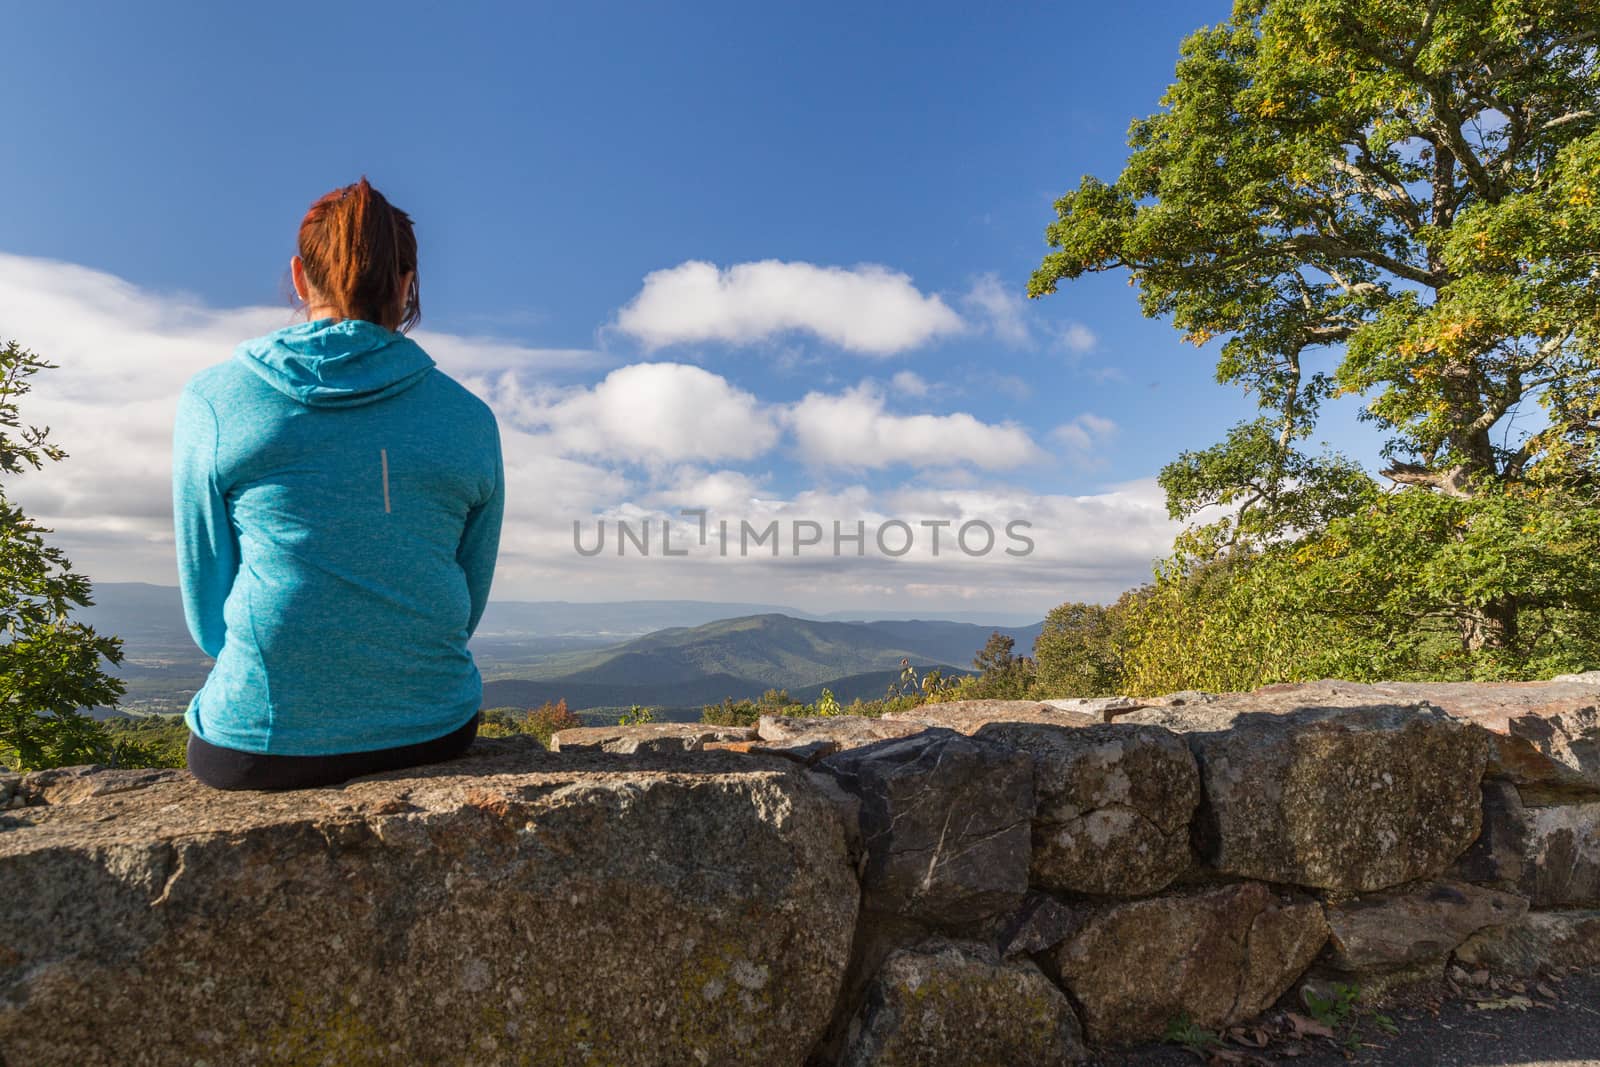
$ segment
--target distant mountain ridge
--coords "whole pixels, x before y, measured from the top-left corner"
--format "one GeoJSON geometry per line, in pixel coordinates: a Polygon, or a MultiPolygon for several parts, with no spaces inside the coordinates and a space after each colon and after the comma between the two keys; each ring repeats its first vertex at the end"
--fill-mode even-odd
{"type": "MultiPolygon", "coordinates": [[[[471,648],[485,678],[485,706],[531,706],[563,697],[572,708],[629,706],[694,707],[728,698],[756,697],[769,688],[785,688],[798,699],[814,700],[825,685],[842,700],[881,696],[907,658],[921,671],[936,666],[948,673],[969,670],[974,656],[995,629],[1013,636],[1019,653],[1029,652],[1043,623],[1009,626],[943,619],[879,619],[864,621],[822,618],[770,605],[708,601],[645,600],[601,603],[491,601],[471,648]]],[[[123,637],[126,660],[117,671],[129,685],[124,705],[130,711],[179,711],[204,679],[210,661],[191,643],[177,587],[140,583],[98,583],[94,587],[95,604],[77,615],[102,633],[123,637]]]]}
{"type": "Polygon", "coordinates": [[[842,700],[881,696],[887,685],[898,678],[901,662],[909,660],[920,672],[936,666],[947,674],[970,671],[974,656],[996,629],[1011,636],[1023,650],[1030,650],[1043,624],[1009,628],[940,621],[831,622],[772,613],[721,620],[696,627],[665,629],[611,648],[551,656],[519,677],[494,680],[485,684],[485,706],[526,706],[562,698],[572,707],[701,704],[758,696],[769,688],[787,689],[794,696],[811,700],[826,685],[842,700]]]}

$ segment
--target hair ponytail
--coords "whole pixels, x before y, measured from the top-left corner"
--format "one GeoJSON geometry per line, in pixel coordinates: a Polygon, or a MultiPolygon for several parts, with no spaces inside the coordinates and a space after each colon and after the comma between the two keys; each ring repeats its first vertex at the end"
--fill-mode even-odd
{"type": "Polygon", "coordinates": [[[417,246],[410,215],[390,204],[363,176],[357,183],[335,190],[319,198],[307,212],[299,228],[298,247],[308,281],[337,312],[339,318],[360,319],[384,325],[398,320],[398,330],[407,331],[420,320],[420,291],[417,276],[417,246]],[[401,280],[409,271],[413,278],[407,292],[400,291],[401,280]]]}

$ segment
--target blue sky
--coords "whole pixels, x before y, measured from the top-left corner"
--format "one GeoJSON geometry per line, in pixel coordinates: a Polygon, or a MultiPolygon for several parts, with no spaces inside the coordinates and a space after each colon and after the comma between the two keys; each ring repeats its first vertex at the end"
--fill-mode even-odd
{"type": "Polygon", "coordinates": [[[1042,610],[1067,598],[1105,599],[1142,578],[1171,535],[1151,479],[1179,450],[1211,444],[1252,407],[1212,377],[1215,349],[1184,346],[1168,324],[1143,319],[1124,275],[1086,278],[1039,302],[1020,298],[1057,196],[1085,175],[1116,176],[1130,119],[1155,110],[1186,32],[1226,17],[1227,4],[587,4],[581,5],[7,5],[8,51],[0,111],[10,150],[0,181],[0,330],[63,363],[33,399],[75,458],[26,485],[24,495],[94,578],[172,581],[162,444],[178,386],[193,369],[227,358],[233,341],[287,324],[285,272],[299,218],[314,197],[363,175],[417,220],[424,321],[417,340],[494,404],[507,437],[512,520],[497,597],[613,599],[644,595],[776,600],[810,608],[878,606],[1042,610]],[[760,561],[578,560],[569,543],[574,518],[667,516],[692,505],[762,516],[1032,518],[1042,548],[1026,560],[924,558],[760,561]]]}

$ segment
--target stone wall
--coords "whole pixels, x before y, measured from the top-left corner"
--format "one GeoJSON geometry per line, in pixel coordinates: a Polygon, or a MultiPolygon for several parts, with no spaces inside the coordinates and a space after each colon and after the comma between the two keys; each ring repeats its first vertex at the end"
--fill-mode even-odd
{"type": "Polygon", "coordinates": [[[753,730],[670,724],[562,732],[549,753],[527,739],[485,740],[456,762],[293,794],[216,793],[180,772],[73,769],[0,780],[0,1065],[95,1064],[832,1064],[1063,1063],[1094,1047],[1159,1037],[1180,1014],[1207,1028],[1247,1020],[1305,981],[1341,978],[1374,993],[1442,974],[1449,960],[1511,973],[1600,964],[1600,673],[1513,686],[1310,683],[1241,694],[939,705],[876,719],[765,719],[753,730]]]}

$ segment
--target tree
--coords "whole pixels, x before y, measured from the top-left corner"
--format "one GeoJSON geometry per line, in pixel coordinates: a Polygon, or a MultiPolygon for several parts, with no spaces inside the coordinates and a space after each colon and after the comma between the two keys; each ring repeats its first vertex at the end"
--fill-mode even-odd
{"type": "MultiPolygon", "coordinates": [[[[1047,255],[1028,286],[1036,298],[1088,272],[1126,269],[1146,315],[1169,318],[1197,346],[1224,334],[1216,375],[1255,394],[1263,412],[1210,449],[1184,454],[1160,475],[1172,516],[1193,524],[1177,547],[1179,567],[1296,540],[1316,539],[1339,522],[1347,538],[1375,507],[1382,489],[1468,501],[1457,514],[1491,514],[1529,486],[1550,489],[1580,507],[1595,503],[1600,380],[1596,351],[1600,296],[1600,0],[1238,0],[1229,21],[1188,36],[1162,111],[1131,124],[1129,160],[1112,185],[1088,176],[1058,201],[1047,255]],[[1382,483],[1343,456],[1305,451],[1323,402],[1343,394],[1366,398],[1361,416],[1381,433],[1382,483]],[[1207,524],[1196,519],[1219,505],[1228,514],[1207,524]]],[[[1399,599],[1450,625],[1465,655],[1505,664],[1523,612],[1559,613],[1596,592],[1543,581],[1474,583],[1465,571],[1399,599]]],[[[1405,627],[1423,615],[1385,615],[1385,625],[1405,627]]],[[[1421,521],[1427,507],[1385,512],[1421,521]]],[[[1393,571],[1391,581],[1416,585],[1415,575],[1393,571]]],[[[1456,565],[1477,565],[1469,556],[1444,554],[1456,565]]],[[[1337,600],[1345,583],[1324,582],[1337,600]]],[[[1439,533],[1423,521],[1416,536],[1439,533]]]]}
{"type": "MultiPolygon", "coordinates": [[[[92,628],[70,619],[72,610],[92,604],[89,579],[74,572],[61,550],[46,544],[44,536],[52,532],[30,519],[0,485],[0,629],[0,763],[24,770],[79,763],[117,761],[119,749],[102,726],[79,709],[96,706],[114,706],[124,691],[123,683],[103,670],[101,660],[116,664],[122,659],[120,638],[99,636],[92,628]]],[[[29,379],[38,371],[55,367],[12,340],[0,348],[0,472],[7,480],[67,456],[49,437],[47,429],[22,424],[17,401],[30,391],[29,379]]]]}
{"type": "Polygon", "coordinates": [[[1035,688],[1045,698],[1111,695],[1120,692],[1125,638],[1123,614],[1128,593],[1114,606],[1075,602],[1063,604],[1049,612],[1034,647],[1036,669],[1035,688]]]}
{"type": "Polygon", "coordinates": [[[656,721],[653,709],[635,703],[618,718],[618,725],[625,726],[646,725],[656,721]]]}
{"type": "Polygon", "coordinates": [[[1014,655],[1015,639],[996,630],[974,657],[973,665],[981,673],[962,687],[961,697],[976,699],[1024,699],[1033,684],[1035,675],[1035,664],[1031,658],[1014,655]]]}

